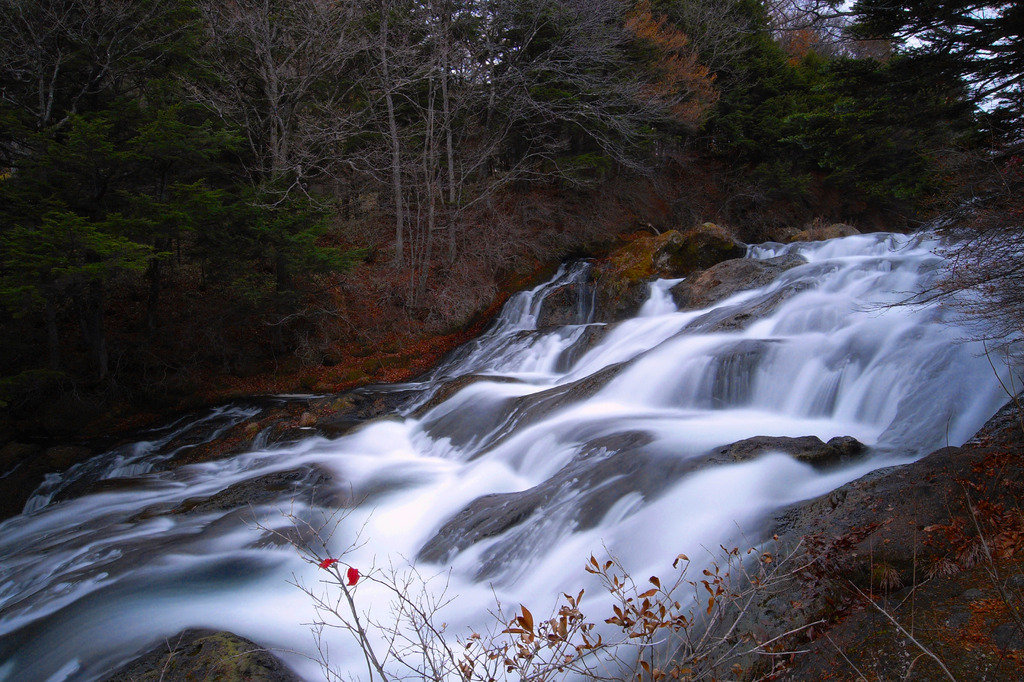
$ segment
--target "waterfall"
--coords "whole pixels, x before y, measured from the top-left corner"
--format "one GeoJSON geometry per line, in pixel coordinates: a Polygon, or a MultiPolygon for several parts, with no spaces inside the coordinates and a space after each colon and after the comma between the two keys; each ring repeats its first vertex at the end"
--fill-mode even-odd
{"type": "MultiPolygon", "coordinates": [[[[421,382],[400,387],[414,396],[398,413],[369,422],[337,439],[315,436],[282,445],[256,440],[248,451],[219,460],[170,468],[161,465],[177,451],[257,414],[258,406],[232,405],[183,421],[47,479],[20,516],[0,522],[0,681],[94,680],[188,626],[231,631],[269,647],[306,679],[322,679],[308,627],[313,607],[292,580],[315,585],[322,574],[264,531],[289,529],[282,510],[305,520],[343,509],[328,550],[336,553],[361,538],[344,560],[366,571],[412,562],[426,575],[441,574],[453,599],[441,615],[455,636],[489,623],[494,601],[548,608],[559,595],[590,584],[581,567],[588,556],[612,553],[635,575],[661,575],[675,556],[757,535],[766,518],[785,505],[824,493],[873,469],[915,459],[942,445],[964,443],[1007,398],[980,344],[969,342],[954,308],[943,304],[897,305],[933,285],[944,264],[930,239],[880,233],[809,244],[752,246],[747,258],[799,257],[803,261],[763,287],[738,293],[703,309],[679,311],[670,293],[679,280],[655,282],[639,316],[611,325],[596,319],[585,263],[562,268],[549,283],[512,297],[489,332],[457,351],[421,382]],[[742,463],[707,465],[707,453],[737,440],[758,436],[852,436],[871,447],[869,456],[833,469],[817,469],[777,452],[742,463]],[[571,295],[579,305],[556,323],[543,324],[546,299],[571,295]]],[[[366,670],[351,642],[340,635],[330,642],[332,658],[342,672],[366,670]]],[[[386,594],[367,581],[356,588],[358,607],[380,618],[387,616],[386,594]]]]}

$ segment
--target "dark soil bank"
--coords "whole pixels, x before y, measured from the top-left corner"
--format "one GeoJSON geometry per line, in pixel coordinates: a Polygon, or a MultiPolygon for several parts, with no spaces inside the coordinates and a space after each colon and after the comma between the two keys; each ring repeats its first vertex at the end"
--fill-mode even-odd
{"type": "Polygon", "coordinates": [[[761,618],[778,618],[784,628],[825,620],[825,624],[801,632],[799,642],[789,641],[788,650],[803,652],[787,657],[783,680],[937,680],[1024,680],[1024,638],[1021,615],[1024,604],[1024,494],[1024,424],[1019,398],[1002,409],[964,446],[943,448],[911,464],[877,471],[823,496],[788,509],[776,519],[776,531],[783,546],[799,543],[804,554],[798,585],[772,603],[761,618]]]}

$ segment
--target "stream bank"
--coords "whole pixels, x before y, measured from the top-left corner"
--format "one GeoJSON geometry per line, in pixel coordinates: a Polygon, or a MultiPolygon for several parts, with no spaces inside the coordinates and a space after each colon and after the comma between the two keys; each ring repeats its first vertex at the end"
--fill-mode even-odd
{"type": "Polygon", "coordinates": [[[789,661],[782,680],[840,680],[875,679],[934,680],[947,678],[939,660],[957,680],[1024,680],[1024,636],[1019,615],[1024,611],[1024,418],[1020,395],[999,411],[962,447],[945,447],[909,464],[878,470],[822,496],[787,509],[774,520],[781,545],[800,545],[805,553],[799,583],[786,595],[791,607],[781,612],[784,628],[824,620],[825,624],[789,645],[804,652],[789,661]]]}

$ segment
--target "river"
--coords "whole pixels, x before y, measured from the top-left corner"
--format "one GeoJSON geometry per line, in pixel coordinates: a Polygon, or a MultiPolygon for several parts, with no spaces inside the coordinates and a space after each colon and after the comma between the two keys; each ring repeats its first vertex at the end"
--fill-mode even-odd
{"type": "MultiPolygon", "coordinates": [[[[259,414],[261,405],[238,403],[176,421],[51,479],[32,495],[24,513],[0,524],[0,681],[94,680],[188,626],[232,631],[268,647],[305,679],[323,679],[309,624],[317,618],[309,598],[293,582],[317,588],[325,573],[274,534],[291,535],[293,522],[327,525],[332,534],[319,556],[336,556],[371,577],[412,565],[452,599],[437,616],[455,637],[491,623],[495,601],[545,614],[562,592],[574,593],[594,580],[582,570],[587,557],[614,555],[632,575],[664,575],[679,552],[699,557],[722,544],[759,541],[765,520],[785,505],[825,493],[876,468],[913,460],[940,446],[964,443],[1005,401],[1006,367],[990,361],[948,304],[894,305],[933,286],[944,265],[935,239],[876,233],[817,243],[751,247],[748,259],[798,255],[806,260],[765,287],[737,294],[703,310],[680,312],[669,294],[673,281],[656,281],[637,317],[611,325],[593,321],[584,263],[563,268],[552,282],[512,297],[491,330],[458,351],[419,383],[376,389],[404,396],[396,412],[335,439],[315,434],[289,443],[267,444],[258,437],[246,451],[217,461],[171,468],[163,466],[192,432],[208,439],[259,414]],[[695,466],[713,448],[756,436],[852,436],[871,447],[866,458],[822,470],[772,452],[745,463],[695,466]],[[545,295],[569,284],[580,292],[574,324],[536,329],[545,295]],[[229,495],[256,479],[267,482],[259,495],[229,495]]],[[[345,632],[327,633],[333,667],[365,676],[366,666],[345,632]]],[[[353,590],[359,611],[387,620],[387,591],[365,578],[353,590]]]]}

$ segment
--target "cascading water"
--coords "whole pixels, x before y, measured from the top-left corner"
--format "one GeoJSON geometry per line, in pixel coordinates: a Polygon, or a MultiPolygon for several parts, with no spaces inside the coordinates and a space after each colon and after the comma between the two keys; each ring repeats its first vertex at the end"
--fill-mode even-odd
{"type": "MultiPolygon", "coordinates": [[[[572,323],[536,329],[541,303],[553,291],[570,285],[588,295],[583,267],[561,270],[552,283],[512,298],[493,330],[458,352],[421,384],[403,387],[420,393],[400,415],[373,421],[341,438],[310,437],[295,443],[258,448],[223,460],[163,470],[153,462],[166,455],[171,432],[51,478],[33,497],[25,513],[0,525],[0,681],[95,679],[187,626],[229,630],[268,646],[307,679],[320,679],[309,629],[313,608],[290,579],[316,583],[318,570],[253,526],[283,527],[282,508],[302,516],[331,498],[350,505],[333,541],[340,550],[360,529],[364,542],[345,559],[362,569],[413,560],[427,573],[450,571],[448,593],[458,595],[442,615],[452,631],[486,622],[495,596],[509,604],[551,605],[558,594],[583,585],[582,561],[608,548],[637,576],[662,573],[675,555],[758,533],[758,524],[779,507],[826,492],[875,468],[916,458],[939,446],[964,442],[1007,399],[979,344],[965,343],[952,311],[941,306],[892,306],[931,284],[942,265],[932,242],[895,235],[867,235],[814,244],[754,246],[749,258],[801,257],[806,260],[765,287],[740,293],[703,310],[678,312],[667,291],[674,282],[658,282],[637,317],[612,326],[593,323],[589,306],[580,307],[572,323]],[[853,436],[872,447],[872,456],[842,468],[820,471],[776,452],[737,465],[697,466],[712,448],[756,436],[853,436]],[[106,484],[80,487],[82,476],[106,484]],[[260,490],[259,495],[227,495],[231,491],[260,490]]],[[[360,608],[382,617],[388,607],[373,583],[361,583],[355,592],[360,608]]],[[[349,642],[331,642],[332,659],[342,671],[365,669],[349,642]]],[[[215,414],[226,423],[252,415],[233,406],[215,414]]]]}

